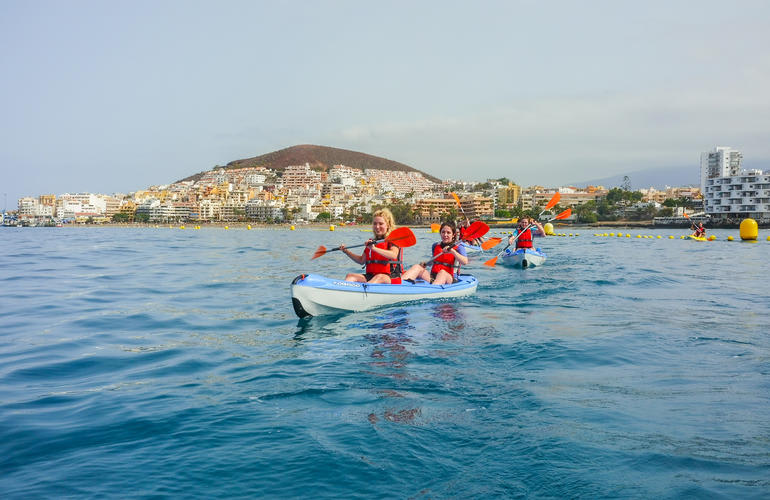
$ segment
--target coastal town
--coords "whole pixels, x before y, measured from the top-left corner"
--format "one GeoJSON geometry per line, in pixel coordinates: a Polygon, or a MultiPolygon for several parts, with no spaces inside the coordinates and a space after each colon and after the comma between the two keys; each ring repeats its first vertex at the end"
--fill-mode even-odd
{"type": "Polygon", "coordinates": [[[456,200],[449,193],[457,193],[461,201],[463,215],[471,219],[506,221],[539,210],[557,192],[561,194],[558,209],[572,208],[572,215],[568,221],[583,223],[602,221],[653,221],[660,224],[683,222],[686,213],[707,220],[727,222],[750,216],[762,222],[770,218],[770,172],[741,169],[742,153],[729,147],[719,147],[701,154],[701,187],[687,186],[630,190],[627,179],[620,187],[533,186],[523,187],[505,177],[478,182],[433,179],[419,172],[354,167],[340,164],[324,169],[309,165],[287,165],[282,170],[259,167],[238,168],[216,167],[193,178],[129,193],[100,194],[88,193],[43,194],[18,199],[18,211],[3,214],[3,225],[36,226],[73,224],[136,223],[231,223],[235,222],[274,223],[352,223],[365,221],[375,207],[390,206],[401,223],[428,224],[459,215],[456,200]]]}

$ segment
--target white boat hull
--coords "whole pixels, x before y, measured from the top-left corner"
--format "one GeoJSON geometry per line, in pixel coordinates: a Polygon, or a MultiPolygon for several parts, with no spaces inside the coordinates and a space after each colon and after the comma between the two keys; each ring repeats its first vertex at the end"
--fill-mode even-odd
{"type": "Polygon", "coordinates": [[[399,303],[432,299],[441,299],[461,297],[475,293],[478,283],[475,277],[468,275],[461,275],[457,283],[445,285],[434,285],[419,280],[414,283],[390,284],[373,284],[352,282],[332,279],[317,275],[301,275],[294,279],[291,285],[292,302],[296,314],[301,317],[364,311],[375,308],[399,303]]]}
{"type": "Polygon", "coordinates": [[[510,267],[526,268],[539,266],[544,264],[547,258],[546,254],[538,249],[527,248],[527,249],[520,248],[513,251],[507,249],[500,259],[501,264],[510,267]]]}

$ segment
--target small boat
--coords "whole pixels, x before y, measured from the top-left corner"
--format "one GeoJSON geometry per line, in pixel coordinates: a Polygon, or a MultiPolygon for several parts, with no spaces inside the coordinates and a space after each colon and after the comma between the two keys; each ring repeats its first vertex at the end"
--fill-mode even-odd
{"type": "Polygon", "coordinates": [[[698,241],[704,241],[702,242],[708,241],[707,238],[703,237],[700,237],[692,235],[687,235],[686,234],[685,239],[688,239],[698,241]]]}
{"type": "Polygon", "coordinates": [[[500,262],[504,265],[511,267],[516,267],[525,268],[539,266],[543,264],[547,259],[547,255],[538,248],[520,248],[512,251],[509,247],[502,255],[500,262]]]}
{"type": "Polygon", "coordinates": [[[461,297],[475,293],[478,283],[477,279],[471,275],[460,274],[456,283],[443,285],[436,285],[420,280],[398,284],[374,284],[354,282],[330,278],[313,274],[297,276],[291,283],[292,304],[297,315],[301,318],[321,315],[363,311],[386,305],[429,299],[439,299],[461,297]]]}

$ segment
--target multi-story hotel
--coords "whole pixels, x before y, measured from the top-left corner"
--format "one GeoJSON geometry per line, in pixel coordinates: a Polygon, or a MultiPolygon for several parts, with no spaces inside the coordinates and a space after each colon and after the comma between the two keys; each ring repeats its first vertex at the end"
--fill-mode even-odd
{"type": "Polygon", "coordinates": [[[763,172],[759,170],[741,170],[742,153],[729,147],[716,147],[715,149],[701,154],[701,189],[704,199],[704,211],[716,220],[722,220],[741,219],[749,217],[763,222],[770,220],[770,172],[763,172]]]}

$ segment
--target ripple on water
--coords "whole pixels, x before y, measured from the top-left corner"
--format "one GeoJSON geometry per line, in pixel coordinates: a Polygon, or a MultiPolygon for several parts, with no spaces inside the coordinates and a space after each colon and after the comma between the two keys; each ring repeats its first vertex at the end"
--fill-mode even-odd
{"type": "MultiPolygon", "coordinates": [[[[7,498],[163,496],[198,497],[357,497],[688,497],[761,498],[768,490],[770,401],[768,395],[770,340],[765,333],[769,292],[760,269],[768,246],[733,245],[728,263],[724,240],[696,248],[684,242],[594,238],[548,238],[541,243],[550,256],[546,265],[527,270],[483,267],[481,255],[465,268],[481,281],[476,296],[455,300],[421,302],[348,315],[297,320],[289,300],[289,283],[296,274],[311,272],[340,277],[359,268],[338,254],[309,260],[319,244],[362,241],[363,232],[341,228],[333,235],[305,230],[182,230],[166,228],[75,228],[3,232],[0,280],[6,287],[0,325],[0,489],[7,498]]],[[[430,236],[418,234],[419,246],[407,251],[408,264],[429,251],[430,236]]]]}

